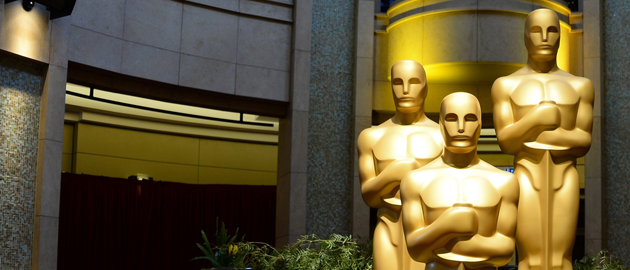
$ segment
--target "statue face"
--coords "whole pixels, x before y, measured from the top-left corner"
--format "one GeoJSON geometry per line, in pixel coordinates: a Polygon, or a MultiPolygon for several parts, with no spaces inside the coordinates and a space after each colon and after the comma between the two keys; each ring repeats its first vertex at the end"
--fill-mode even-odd
{"type": "Polygon", "coordinates": [[[454,153],[466,153],[475,150],[480,135],[481,127],[481,112],[479,103],[476,97],[468,93],[458,92],[449,95],[442,100],[439,122],[446,149],[454,153]]]}
{"type": "Polygon", "coordinates": [[[427,90],[426,75],[424,69],[421,64],[412,60],[403,60],[394,64],[391,71],[392,87],[395,105],[398,111],[405,113],[411,113],[419,111],[421,109],[427,94],[427,90]]]}
{"type": "Polygon", "coordinates": [[[524,39],[530,58],[536,61],[550,61],[556,58],[560,41],[560,29],[559,20],[556,13],[554,11],[547,9],[539,9],[530,13],[526,19],[525,28],[525,34],[524,39]]]}

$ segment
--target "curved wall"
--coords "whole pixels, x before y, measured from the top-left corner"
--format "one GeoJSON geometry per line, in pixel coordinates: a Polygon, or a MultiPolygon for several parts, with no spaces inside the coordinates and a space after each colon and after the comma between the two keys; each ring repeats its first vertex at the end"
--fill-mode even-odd
{"type": "Polygon", "coordinates": [[[292,27],[292,0],[268,0],[264,1],[242,0],[221,1],[213,0],[196,0],[186,1],[160,0],[151,1],[135,0],[77,1],[72,17],[71,36],[69,43],[69,60],[78,63],[114,72],[165,83],[220,93],[279,101],[288,101],[289,95],[290,56],[292,27]]]}
{"type": "Polygon", "coordinates": [[[557,12],[561,22],[562,39],[558,57],[558,64],[561,69],[569,71],[569,18],[570,10],[558,2],[549,0],[524,1],[518,0],[493,1],[489,0],[407,0],[397,2],[388,10],[389,24],[387,28],[389,35],[389,53],[388,66],[391,67],[397,61],[408,59],[416,60],[425,66],[429,82],[436,83],[492,83],[497,77],[507,75],[523,66],[527,59],[523,41],[523,27],[527,13],[539,8],[549,8],[557,12]]]}
{"type": "Polygon", "coordinates": [[[499,77],[509,75],[524,66],[527,60],[527,53],[523,39],[523,32],[526,15],[538,8],[549,8],[557,12],[561,22],[561,37],[558,64],[561,69],[568,71],[573,67],[571,62],[572,56],[581,53],[571,39],[570,11],[564,3],[554,0],[396,0],[387,13],[377,17],[377,23],[382,22],[383,26],[376,36],[375,81],[373,107],[375,111],[387,114],[395,111],[391,93],[390,78],[391,65],[401,60],[410,59],[420,62],[425,68],[429,85],[429,94],[425,103],[425,111],[431,113],[438,112],[442,98],[450,93],[461,91],[476,95],[479,99],[484,113],[492,113],[492,102],[490,96],[491,84],[499,77]]]}

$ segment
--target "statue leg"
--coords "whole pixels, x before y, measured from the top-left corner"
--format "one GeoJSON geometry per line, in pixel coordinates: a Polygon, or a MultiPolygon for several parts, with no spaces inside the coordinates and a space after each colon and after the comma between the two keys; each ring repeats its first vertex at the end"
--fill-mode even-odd
{"type": "Polygon", "coordinates": [[[519,270],[540,269],[542,261],[542,253],[543,249],[542,242],[543,237],[542,232],[542,223],[540,207],[541,207],[539,198],[540,194],[540,190],[535,187],[534,182],[534,176],[529,169],[516,163],[514,174],[518,179],[520,187],[520,195],[518,208],[517,227],[516,232],[517,248],[519,260],[518,264],[519,270]]]}
{"type": "Polygon", "coordinates": [[[374,244],[373,242],[374,261],[373,270],[401,270],[401,260],[400,241],[401,229],[399,220],[393,221],[383,216],[379,216],[377,225],[374,232],[374,244]]]}
{"type": "Polygon", "coordinates": [[[553,269],[572,270],[572,253],[576,230],[579,207],[579,176],[575,166],[569,166],[565,171],[562,178],[562,186],[555,190],[553,206],[552,250],[552,263],[553,269]]]}

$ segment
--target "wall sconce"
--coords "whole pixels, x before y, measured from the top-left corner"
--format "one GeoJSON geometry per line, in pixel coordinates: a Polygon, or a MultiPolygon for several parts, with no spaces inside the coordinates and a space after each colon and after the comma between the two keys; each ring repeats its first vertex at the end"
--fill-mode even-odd
{"type": "Polygon", "coordinates": [[[32,10],[33,6],[34,8],[35,2],[34,0],[23,0],[22,5],[25,10],[28,11],[32,10]]]}
{"type": "MultiPolygon", "coordinates": [[[[75,4],[77,0],[22,0],[23,7],[26,11],[30,11],[34,6],[36,1],[37,2],[45,7],[50,13],[50,20],[66,16],[71,15],[75,4]]],[[[7,4],[18,0],[3,0],[4,3],[7,4]]]]}

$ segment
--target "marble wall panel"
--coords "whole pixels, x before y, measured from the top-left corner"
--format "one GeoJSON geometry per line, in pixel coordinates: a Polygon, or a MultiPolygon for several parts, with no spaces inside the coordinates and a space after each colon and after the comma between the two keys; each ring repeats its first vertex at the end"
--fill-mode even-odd
{"type": "MultiPolygon", "coordinates": [[[[301,4],[295,6],[294,17],[296,18],[294,21],[294,29],[293,34],[294,38],[294,42],[293,46],[295,50],[308,51],[310,52],[311,48],[311,31],[306,31],[302,29],[311,29],[312,21],[312,8],[311,10],[313,0],[301,0],[301,4]]],[[[285,0],[288,1],[293,1],[291,0],[285,0]]]]}
{"type": "Polygon", "coordinates": [[[235,1],[215,0],[184,0],[186,1],[196,3],[213,7],[215,7],[232,11],[238,11],[239,9],[239,1],[233,0],[235,1]]]}
{"type": "Polygon", "coordinates": [[[65,17],[59,18],[51,22],[51,33],[50,56],[50,64],[53,65],[64,68],[67,68],[68,62],[68,57],[69,43],[70,33],[71,17],[65,17]]]}
{"type": "Polygon", "coordinates": [[[0,60],[0,132],[2,138],[0,145],[0,269],[14,270],[21,269],[31,269],[33,245],[35,196],[36,189],[37,163],[39,123],[41,97],[43,86],[43,72],[41,66],[33,63],[11,57],[3,56],[0,60]]]}
{"type": "Polygon", "coordinates": [[[122,65],[121,69],[122,73],[129,75],[147,79],[157,81],[173,84],[178,84],[180,57],[179,53],[174,52],[158,48],[128,41],[124,41],[122,53],[122,65]]]}
{"type": "Polygon", "coordinates": [[[183,4],[175,1],[167,0],[156,0],[152,1],[138,0],[126,0],[124,26],[124,39],[126,40],[173,51],[180,51],[182,23],[183,4]]]}
{"type": "Polygon", "coordinates": [[[112,0],[104,1],[84,0],[82,1],[77,1],[76,3],[71,17],[72,25],[98,32],[103,34],[118,38],[122,38],[125,18],[125,0],[112,0]]]}
{"type": "Polygon", "coordinates": [[[39,269],[57,269],[57,255],[58,241],[59,219],[58,217],[51,217],[39,216],[35,218],[35,226],[38,227],[35,235],[36,239],[35,244],[38,249],[37,259],[33,267],[39,269]]]}
{"type": "Polygon", "coordinates": [[[374,18],[373,5],[372,1],[358,1],[358,8],[357,12],[358,14],[356,30],[357,40],[357,47],[356,51],[357,57],[373,58],[374,50],[374,18]]]}
{"type": "Polygon", "coordinates": [[[121,72],[123,40],[78,27],[72,25],[70,39],[68,59],[72,61],[111,71],[116,72],[121,72]]]}
{"type": "Polygon", "coordinates": [[[236,15],[220,11],[189,5],[184,5],[184,10],[182,32],[182,43],[181,47],[182,53],[228,62],[236,63],[238,18],[236,15]]]}
{"type": "Polygon", "coordinates": [[[240,4],[239,9],[241,13],[254,15],[283,21],[291,22],[293,17],[293,12],[292,8],[287,6],[281,5],[277,5],[255,0],[240,0],[240,4]]]}
{"type": "Polygon", "coordinates": [[[253,66],[286,71],[290,71],[291,26],[287,24],[263,20],[247,17],[240,17],[238,29],[238,44],[237,63],[253,66]]]}
{"type": "Polygon", "coordinates": [[[357,116],[372,117],[372,101],[373,83],[374,83],[372,75],[373,71],[373,58],[357,58],[357,64],[356,79],[355,83],[356,87],[355,111],[355,115],[357,116]]]}
{"type": "Polygon", "coordinates": [[[236,64],[204,58],[182,54],[181,57],[181,65],[179,77],[180,85],[190,87],[218,92],[222,93],[235,94],[236,64]]]}
{"type": "Polygon", "coordinates": [[[290,73],[288,72],[264,68],[255,67],[243,65],[237,65],[236,72],[236,95],[261,98],[282,101],[289,101],[289,93],[290,73]]]}
{"type": "Polygon", "coordinates": [[[291,103],[292,109],[302,111],[308,111],[309,107],[309,102],[308,95],[309,97],[310,79],[309,81],[310,73],[310,64],[311,56],[309,51],[303,51],[295,50],[293,56],[293,63],[294,61],[293,69],[291,73],[293,86],[292,85],[291,103]]]}

